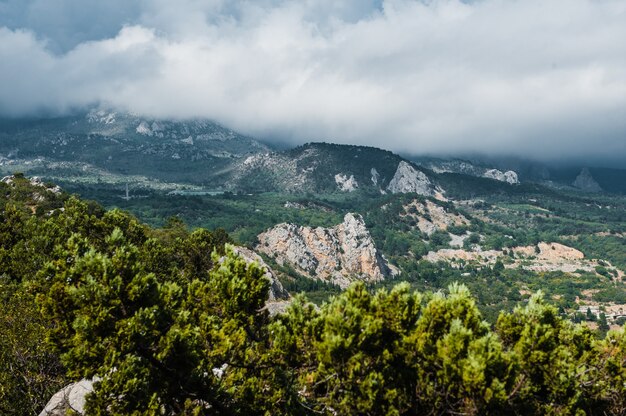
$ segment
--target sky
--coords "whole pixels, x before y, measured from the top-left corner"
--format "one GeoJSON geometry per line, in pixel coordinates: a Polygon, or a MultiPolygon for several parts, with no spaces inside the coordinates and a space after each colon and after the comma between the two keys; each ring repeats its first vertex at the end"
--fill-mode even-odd
{"type": "Polygon", "coordinates": [[[478,153],[547,159],[596,158],[626,163],[626,0],[345,0],[247,0],[0,0],[0,116],[62,115],[94,105],[163,118],[209,118],[238,131],[261,139],[292,144],[317,141],[370,145],[410,154],[453,154],[478,153]]]}

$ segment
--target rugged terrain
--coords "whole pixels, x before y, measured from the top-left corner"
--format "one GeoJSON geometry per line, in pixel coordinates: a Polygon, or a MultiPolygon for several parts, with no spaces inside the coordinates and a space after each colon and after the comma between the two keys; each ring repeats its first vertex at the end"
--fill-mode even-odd
{"type": "Polygon", "coordinates": [[[279,224],[258,236],[259,244],[257,250],[273,258],[278,264],[291,266],[298,272],[312,279],[319,279],[346,288],[353,280],[363,280],[369,283],[379,282],[388,277],[395,275],[398,271],[390,269],[387,262],[376,248],[361,216],[357,214],[348,213],[341,224],[331,228],[298,226],[293,224],[279,224]]]}
{"type": "Polygon", "coordinates": [[[119,112],[95,110],[85,114],[52,119],[20,120],[0,120],[0,169],[5,173],[17,170],[66,182],[72,181],[98,183],[103,180],[114,183],[140,183],[145,186],[162,183],[197,185],[205,185],[209,179],[230,166],[232,160],[256,153],[270,151],[267,146],[251,138],[241,135],[208,120],[157,120],[119,112]]]}
{"type": "Polygon", "coordinates": [[[624,238],[626,231],[626,203],[618,185],[623,171],[580,167],[565,168],[508,160],[408,158],[374,147],[312,143],[281,151],[205,120],[157,120],[118,112],[94,111],[81,115],[48,120],[6,120],[0,123],[0,171],[8,175],[17,170],[42,177],[35,183],[56,182],[67,190],[101,202],[106,206],[129,209],[149,224],[162,225],[174,215],[193,227],[224,228],[237,242],[248,247],[244,257],[259,262],[265,261],[272,281],[272,297],[279,299],[302,290],[313,293],[320,301],[356,279],[383,286],[404,279],[420,290],[437,290],[454,281],[462,281],[472,287],[484,309],[506,308],[517,298],[539,288],[551,294],[563,309],[573,314],[584,302],[609,306],[626,302],[626,289],[620,279],[626,269],[624,238]],[[569,250],[580,255],[560,257],[569,250]]]}

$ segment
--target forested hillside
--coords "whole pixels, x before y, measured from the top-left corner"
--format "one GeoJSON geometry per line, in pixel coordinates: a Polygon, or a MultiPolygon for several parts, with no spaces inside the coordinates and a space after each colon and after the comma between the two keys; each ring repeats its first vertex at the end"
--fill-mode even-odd
{"type": "Polygon", "coordinates": [[[622,328],[599,339],[588,327],[565,320],[538,293],[509,312],[502,312],[493,325],[486,322],[466,286],[455,284],[440,292],[415,292],[406,284],[373,291],[360,282],[317,308],[298,295],[284,313],[271,317],[263,307],[270,287],[261,269],[238,258],[227,245],[230,239],[223,231],[188,230],[181,221],[171,218],[163,228],[149,228],[124,211],[106,209],[61,192],[58,188],[17,175],[0,184],[0,295],[4,304],[0,314],[0,414],[38,414],[52,394],[67,383],[84,377],[96,379],[94,393],[87,398],[87,414],[342,414],[623,414],[626,409],[626,336],[622,328]]]}

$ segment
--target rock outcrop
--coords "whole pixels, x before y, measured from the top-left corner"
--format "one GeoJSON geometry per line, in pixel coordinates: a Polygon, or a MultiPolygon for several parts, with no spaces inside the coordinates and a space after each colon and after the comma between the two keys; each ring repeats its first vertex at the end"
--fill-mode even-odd
{"type": "Polygon", "coordinates": [[[452,249],[442,249],[430,252],[422,259],[434,263],[442,261],[450,263],[454,267],[462,267],[468,263],[492,266],[498,259],[507,258],[505,267],[513,269],[519,268],[536,272],[545,272],[560,271],[568,273],[577,273],[581,271],[596,273],[596,267],[600,264],[598,260],[586,259],[582,252],[574,248],[557,243],[540,242],[537,246],[524,246],[512,247],[507,250],[511,253],[506,255],[500,250],[481,250],[478,246],[474,250],[452,249]]]}
{"type": "Polygon", "coordinates": [[[423,196],[434,196],[436,189],[426,174],[416,169],[411,165],[405,161],[401,161],[394,175],[386,189],[392,193],[416,193],[423,196]]]}
{"type": "Polygon", "coordinates": [[[343,288],[347,287],[352,280],[359,279],[368,282],[377,282],[394,273],[377,249],[360,215],[348,213],[341,224],[331,228],[317,228],[298,226],[293,224],[283,223],[276,226],[259,235],[259,244],[256,251],[262,252],[274,257],[279,264],[291,266],[299,273],[308,277],[336,284],[343,288]]]}
{"type": "Polygon", "coordinates": [[[377,186],[379,182],[380,176],[376,168],[371,168],[370,172],[371,176],[371,180],[374,186],[377,186]]]}
{"type": "Polygon", "coordinates": [[[334,176],[336,183],[340,191],[349,192],[355,191],[358,187],[358,184],[356,180],[353,175],[348,176],[344,174],[340,173],[334,176]]]}
{"type": "Polygon", "coordinates": [[[82,379],[81,381],[70,384],[53,395],[42,411],[38,416],[64,416],[68,414],[83,415],[84,411],[86,396],[93,391],[93,381],[86,379],[82,379]]]}
{"type": "Polygon", "coordinates": [[[270,281],[270,287],[268,299],[269,302],[275,302],[280,300],[289,298],[289,293],[284,288],[276,276],[275,272],[270,268],[260,256],[253,251],[243,247],[237,246],[233,247],[233,251],[246,261],[248,263],[256,262],[265,272],[264,276],[270,281]]]}
{"type": "Polygon", "coordinates": [[[468,226],[472,223],[464,216],[457,213],[450,212],[440,205],[438,205],[429,200],[422,202],[414,200],[407,204],[403,207],[403,211],[400,215],[401,218],[412,219],[419,230],[425,234],[430,235],[439,230],[446,231],[449,226],[468,226]]]}
{"type": "Polygon", "coordinates": [[[573,186],[583,191],[588,192],[601,192],[602,189],[592,176],[588,168],[584,167],[581,171],[579,175],[578,175],[573,183],[573,186]]]}
{"type": "Polygon", "coordinates": [[[483,175],[483,177],[493,179],[511,184],[519,184],[518,176],[516,172],[511,170],[504,172],[497,169],[488,169],[483,175]]]}

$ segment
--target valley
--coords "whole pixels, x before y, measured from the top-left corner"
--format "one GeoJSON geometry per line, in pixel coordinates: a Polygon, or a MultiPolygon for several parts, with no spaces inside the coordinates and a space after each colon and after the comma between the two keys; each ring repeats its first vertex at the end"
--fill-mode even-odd
{"type": "Polygon", "coordinates": [[[378,148],[314,143],[278,152],[261,143],[206,121],[183,122],[142,119],[131,115],[92,111],[85,116],[22,126],[16,121],[0,133],[15,140],[4,140],[0,169],[6,176],[17,170],[60,184],[65,190],[102,203],[107,208],[123,208],[152,226],[164,226],[169,218],[178,218],[192,228],[223,229],[238,243],[260,254],[291,293],[305,291],[320,303],[358,279],[374,288],[407,281],[417,290],[437,291],[456,281],[465,283],[476,295],[480,306],[491,319],[540,289],[572,320],[586,304],[600,311],[626,306],[626,288],[623,279],[626,268],[626,196],[604,192],[587,167],[568,185],[550,186],[543,171],[542,180],[532,181],[531,168],[516,172],[505,167],[465,161],[421,158],[415,162],[378,148]]]}

